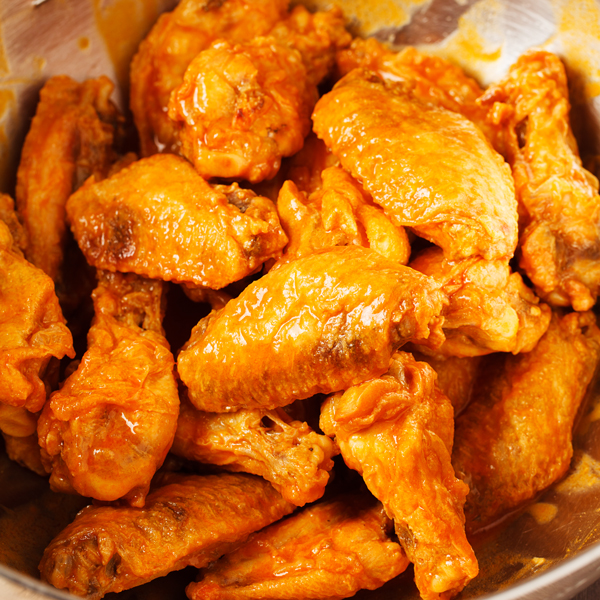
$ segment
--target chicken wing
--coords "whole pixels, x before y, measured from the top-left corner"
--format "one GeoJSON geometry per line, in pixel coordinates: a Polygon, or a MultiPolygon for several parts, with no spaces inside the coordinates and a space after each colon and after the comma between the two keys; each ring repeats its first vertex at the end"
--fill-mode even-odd
{"type": "Polygon", "coordinates": [[[482,366],[471,404],[457,419],[453,463],[457,473],[471,488],[465,507],[468,529],[476,531],[484,528],[528,500],[562,476],[567,471],[573,451],[571,441],[574,419],[600,358],[600,334],[594,313],[570,313],[563,317],[553,316],[549,329],[532,351],[515,357],[503,355],[493,356],[482,366]]]}
{"type": "Polygon", "coordinates": [[[338,71],[342,76],[359,67],[369,69],[385,80],[393,82],[401,82],[417,97],[423,101],[463,115],[477,125],[495,148],[501,151],[497,138],[497,127],[490,124],[486,117],[487,111],[477,101],[484,91],[475,80],[467,76],[461,68],[440,57],[423,54],[413,47],[407,47],[399,52],[394,52],[385,47],[382,43],[373,38],[364,39],[355,38],[349,48],[341,50],[337,56],[338,71]]]}
{"type": "Polygon", "coordinates": [[[406,341],[439,337],[441,321],[439,315],[446,299],[431,279],[413,270],[388,260],[374,251],[356,246],[339,247],[298,259],[270,272],[246,288],[238,298],[231,301],[219,312],[211,314],[193,330],[191,338],[178,356],[178,373],[188,389],[190,400],[198,409],[213,412],[226,412],[247,408],[271,409],[320,393],[330,393],[386,372],[392,352],[406,341]]]}
{"type": "Polygon", "coordinates": [[[289,241],[277,266],[323,249],[354,244],[375,250],[387,258],[402,264],[407,264],[410,254],[410,245],[404,228],[396,226],[379,206],[374,205],[370,196],[347,172],[338,167],[330,167],[321,172],[322,187],[308,196],[299,190],[292,181],[286,181],[279,194],[277,208],[282,225],[289,241]]]}
{"type": "Polygon", "coordinates": [[[464,356],[474,356],[488,354],[492,352],[511,352],[515,354],[532,350],[550,323],[551,311],[547,305],[542,303],[526,285],[518,273],[511,273],[507,260],[487,260],[475,257],[454,261],[445,259],[440,248],[430,248],[419,254],[410,266],[440,282],[449,299],[449,304],[443,312],[446,341],[437,351],[445,355],[464,356]]]}
{"type": "Polygon", "coordinates": [[[116,156],[112,144],[120,134],[124,119],[109,99],[114,87],[106,76],[78,83],[66,76],[56,76],[49,79],[40,92],[40,101],[24,144],[17,175],[16,202],[29,239],[25,257],[57,282],[58,290],[63,296],[61,266],[67,240],[67,229],[65,221],[65,205],[70,194],[91,174],[100,179],[106,176],[116,156]]]}
{"type": "Polygon", "coordinates": [[[31,435],[24,437],[12,436],[2,432],[2,436],[4,440],[6,453],[9,458],[24,467],[41,476],[46,476],[46,472],[41,459],[38,437],[35,432],[31,435]]]}
{"type": "Polygon", "coordinates": [[[149,278],[187,282],[204,287],[219,289],[252,273],[268,259],[277,256],[288,240],[280,226],[275,207],[271,201],[233,184],[210,186],[184,158],[171,155],[156,155],[132,164],[111,177],[99,182],[89,179],[67,202],[67,213],[74,235],[88,262],[97,268],[135,273],[149,278]]]}
{"type": "Polygon", "coordinates": [[[54,289],[54,283],[45,273],[24,259],[21,252],[14,242],[9,229],[5,222],[0,220],[0,403],[37,412],[45,403],[47,390],[44,380],[53,358],[60,359],[67,355],[73,358],[74,354],[72,335],[66,325],[54,289]]]}
{"type": "Polygon", "coordinates": [[[242,410],[232,413],[208,413],[195,410],[188,402],[182,402],[177,429],[171,452],[179,456],[200,462],[222,466],[228,470],[252,473],[266,478],[287,501],[298,506],[315,501],[323,495],[333,465],[332,456],[337,454],[335,444],[326,436],[317,434],[305,423],[293,420],[281,409],[269,411],[251,410],[242,410]]]}
{"type": "Polygon", "coordinates": [[[600,287],[600,202],[597,179],[582,167],[576,143],[569,124],[569,105],[567,81],[564,68],[559,58],[547,51],[531,50],[522,56],[510,70],[505,80],[489,88],[479,101],[489,109],[489,120],[503,132],[507,158],[512,167],[521,214],[520,265],[534,284],[538,295],[554,306],[570,306],[581,311],[589,310],[595,303],[600,287]]]}
{"type": "Polygon", "coordinates": [[[313,114],[315,132],[340,159],[342,166],[356,178],[398,225],[412,227],[416,233],[443,248],[446,258],[452,260],[479,255],[489,260],[512,257],[517,243],[517,206],[509,167],[488,143],[479,129],[462,115],[423,102],[401,83],[384,82],[373,72],[356,69],[338,82],[332,91],[320,98],[313,114]]]}
{"type": "Polygon", "coordinates": [[[88,507],[79,513],[74,522],[56,537],[47,548],[40,564],[42,579],[57,587],[91,600],[98,600],[106,594],[131,588],[190,565],[201,568],[244,542],[249,534],[270,524],[293,511],[295,507],[287,502],[262,478],[244,474],[225,474],[214,476],[173,476],[173,481],[151,493],[144,508],[122,507],[88,507]]]}
{"type": "Polygon", "coordinates": [[[146,157],[157,152],[167,152],[178,153],[180,144],[175,125],[167,115],[167,108],[171,92],[182,83],[184,74],[189,64],[199,52],[206,49],[217,39],[225,39],[233,43],[249,41],[257,36],[266,34],[280,20],[286,17],[288,0],[182,0],[173,12],[162,14],[149,34],[141,44],[131,64],[131,81],[130,103],[139,135],[142,156],[146,157]]]}
{"type": "Polygon", "coordinates": [[[321,174],[326,168],[339,166],[339,160],[315,134],[311,132],[307,137],[301,150],[282,164],[282,169],[279,173],[284,175],[283,180],[290,180],[297,186],[298,190],[304,192],[308,195],[322,188],[322,179],[321,174]]]}
{"type": "Polygon", "coordinates": [[[123,498],[134,506],[142,506],[153,475],[164,459],[173,441],[179,409],[179,398],[173,370],[174,360],[161,330],[163,283],[143,279],[136,276],[100,272],[98,286],[93,294],[95,317],[88,335],[88,348],[78,368],[50,398],[43,410],[38,423],[38,432],[44,465],[51,474],[50,483],[53,490],[67,492],[77,491],[81,495],[107,501],[123,498]]]}
{"type": "Polygon", "coordinates": [[[368,488],[383,504],[388,515],[394,519],[397,534],[410,561],[414,563],[416,584],[424,600],[453,598],[478,572],[477,560],[465,536],[463,506],[469,488],[456,478],[450,460],[454,426],[452,405],[435,384],[436,374],[428,364],[416,362],[410,354],[401,352],[394,355],[388,374],[350,388],[327,399],[322,408],[321,427],[326,434],[335,436],[346,465],[362,474],[368,488]]]}
{"type": "Polygon", "coordinates": [[[241,600],[245,599],[266,600],[336,600],[352,596],[361,589],[376,589],[405,570],[409,563],[401,547],[388,538],[393,524],[386,516],[382,506],[371,498],[358,495],[347,495],[310,507],[287,519],[251,536],[241,548],[225,556],[203,571],[201,581],[189,585],[186,591],[190,600],[241,600]]]}
{"type": "Polygon", "coordinates": [[[433,368],[437,375],[437,383],[439,387],[451,402],[456,417],[468,405],[471,399],[477,376],[483,360],[481,356],[469,357],[463,357],[447,356],[427,350],[427,354],[412,350],[412,345],[408,344],[410,350],[416,360],[422,362],[426,362],[433,368]]]}
{"type": "Polygon", "coordinates": [[[246,43],[234,44],[224,40],[217,40],[190,63],[181,86],[174,90],[169,103],[169,117],[177,124],[181,145],[181,151],[204,177],[242,178],[254,183],[271,178],[279,171],[282,157],[292,155],[302,148],[304,139],[311,129],[310,114],[318,98],[317,85],[328,73],[333,64],[336,49],[350,43],[350,34],[345,30],[343,16],[339,9],[311,14],[302,6],[297,6],[286,20],[277,24],[267,37],[258,37],[246,43]]]}

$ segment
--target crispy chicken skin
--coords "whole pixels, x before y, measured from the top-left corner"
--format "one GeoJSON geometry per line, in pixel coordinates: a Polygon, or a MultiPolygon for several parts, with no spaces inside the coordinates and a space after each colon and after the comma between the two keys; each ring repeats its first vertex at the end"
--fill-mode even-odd
{"type": "Polygon", "coordinates": [[[453,598],[478,572],[477,560],[465,536],[463,506],[469,488],[456,478],[450,461],[454,425],[452,405],[435,384],[436,374],[428,364],[416,362],[409,353],[400,352],[394,355],[388,373],[333,395],[323,403],[320,426],[327,435],[335,436],[346,464],[362,475],[368,488],[383,504],[388,515],[394,519],[397,534],[410,561],[414,563],[416,584],[424,600],[453,598]]]}
{"type": "Polygon", "coordinates": [[[343,167],[355,177],[398,225],[412,227],[416,233],[443,248],[445,256],[450,260],[479,255],[489,260],[512,257],[517,243],[517,207],[510,169],[493,149],[476,126],[462,115],[423,102],[410,91],[410,86],[384,81],[372,72],[356,68],[336,84],[333,90],[321,97],[313,112],[314,130],[340,160],[343,167]]]}
{"type": "Polygon", "coordinates": [[[65,222],[65,205],[69,196],[88,176],[93,175],[98,179],[105,178],[116,156],[112,146],[123,119],[109,98],[115,86],[106,76],[79,84],[67,76],[56,76],[49,79],[40,92],[40,101],[24,144],[17,175],[16,203],[26,230],[28,243],[25,257],[60,284],[62,262],[67,238],[67,228],[65,222]]]}
{"type": "Polygon", "coordinates": [[[425,349],[427,353],[423,353],[413,350],[412,345],[408,345],[415,359],[420,362],[426,362],[433,368],[437,375],[437,384],[451,402],[454,409],[455,416],[459,414],[470,402],[478,373],[483,359],[479,356],[471,357],[463,357],[447,356],[425,349]]]}
{"type": "Polygon", "coordinates": [[[585,311],[594,306],[600,287],[600,204],[597,179],[582,166],[577,147],[569,122],[568,86],[564,68],[559,58],[547,51],[531,50],[523,55],[510,70],[505,80],[489,88],[479,101],[489,108],[489,121],[499,129],[504,138],[507,159],[512,167],[521,216],[520,264],[535,286],[538,295],[554,306],[573,306],[574,310],[585,311]]]}
{"type": "Polygon", "coordinates": [[[492,356],[482,365],[471,404],[457,419],[453,463],[458,476],[468,484],[471,490],[465,506],[468,530],[475,531],[486,527],[537,494],[566,473],[573,451],[571,442],[574,419],[600,358],[600,334],[594,313],[570,313],[563,317],[553,316],[549,329],[532,351],[515,357],[503,355],[492,356]]]}
{"type": "Polygon", "coordinates": [[[164,14],[160,17],[147,37],[141,44],[131,64],[131,81],[130,103],[139,135],[142,156],[149,156],[158,152],[178,153],[180,145],[176,126],[166,113],[171,92],[181,84],[187,67],[197,54],[209,47],[212,42],[218,39],[224,39],[234,44],[249,41],[257,36],[267,34],[277,22],[286,16],[288,0],[182,0],[172,12],[164,14]]]}
{"type": "Polygon", "coordinates": [[[50,398],[43,410],[38,423],[38,433],[44,464],[51,474],[50,485],[55,491],[76,492],[105,502],[123,498],[133,506],[143,506],[154,473],[161,465],[173,441],[179,409],[179,399],[174,373],[174,360],[161,329],[163,282],[146,280],[131,274],[99,272],[99,284],[93,294],[95,317],[88,335],[88,348],[78,368],[50,398]]]}
{"type": "Polygon", "coordinates": [[[407,341],[439,337],[441,321],[439,315],[446,299],[431,279],[413,270],[390,261],[373,251],[356,246],[339,247],[293,261],[269,273],[246,288],[239,297],[231,301],[220,311],[212,314],[198,324],[178,358],[178,373],[188,389],[190,400],[198,409],[213,412],[227,412],[247,408],[270,409],[321,393],[330,393],[384,373],[394,350],[407,341]]]}
{"type": "Polygon", "coordinates": [[[234,44],[224,40],[217,40],[190,63],[181,86],[174,90],[169,103],[169,117],[178,124],[182,153],[193,163],[200,174],[207,178],[218,177],[246,179],[254,183],[271,178],[278,172],[282,157],[291,156],[302,148],[304,139],[311,130],[310,115],[318,98],[317,84],[326,76],[333,65],[336,48],[349,45],[351,37],[344,27],[343,15],[339,9],[311,14],[302,6],[296,6],[287,20],[277,24],[268,36],[256,38],[246,43],[234,44]]]}
{"type": "Polygon", "coordinates": [[[284,230],[289,240],[282,257],[276,265],[280,265],[323,249],[353,244],[373,249],[389,259],[406,265],[410,255],[410,245],[404,228],[395,225],[379,206],[374,204],[369,194],[345,171],[339,167],[326,168],[321,174],[322,187],[308,196],[299,190],[292,181],[286,181],[282,187],[277,202],[277,210],[284,230]]]}
{"type": "Polygon", "coordinates": [[[268,411],[252,410],[242,410],[232,413],[209,413],[196,410],[190,403],[183,401],[181,407],[177,429],[171,452],[179,456],[200,462],[222,466],[227,470],[251,473],[261,476],[268,480],[287,501],[298,506],[315,501],[323,495],[333,465],[332,456],[338,453],[335,444],[326,436],[317,434],[305,423],[293,420],[281,409],[268,411]]]}
{"type": "Polygon", "coordinates": [[[486,118],[487,111],[476,100],[483,94],[483,90],[475,80],[467,76],[461,68],[440,57],[423,54],[413,47],[407,47],[397,53],[390,50],[374,38],[363,39],[355,37],[349,48],[341,50],[337,56],[337,67],[340,75],[344,76],[354,69],[360,67],[373,71],[383,79],[393,82],[401,82],[409,88],[414,95],[423,101],[461,114],[476,124],[495,148],[497,128],[489,123],[486,118]]]}
{"type": "Polygon", "coordinates": [[[67,327],[56,295],[53,281],[41,270],[26,260],[12,238],[10,231],[4,221],[0,221],[0,403],[36,412],[41,409],[46,399],[46,387],[44,379],[52,358],[60,359],[66,356],[74,357],[72,334],[67,327]]]}
{"type": "Polygon", "coordinates": [[[145,508],[108,506],[84,508],[68,527],[53,540],[44,553],[40,566],[42,578],[56,587],[91,600],[98,600],[106,594],[131,588],[190,565],[201,568],[245,541],[249,534],[270,524],[293,511],[295,507],[287,502],[262,478],[244,474],[224,474],[215,476],[173,476],[173,481],[149,494],[145,508]]]}
{"type": "Polygon", "coordinates": [[[392,523],[379,503],[365,495],[346,495],[307,508],[287,519],[251,536],[243,546],[205,569],[199,583],[191,583],[186,590],[189,600],[337,600],[352,596],[361,589],[376,589],[405,570],[409,563],[401,547],[389,539],[392,523]]]}
{"type": "Polygon", "coordinates": [[[67,213],[74,235],[88,262],[97,268],[136,273],[145,277],[191,283],[197,286],[219,289],[252,273],[268,259],[277,256],[288,241],[280,225],[274,204],[266,198],[255,195],[252,191],[239,188],[237,184],[210,186],[185,159],[172,155],[156,155],[131,164],[108,179],[98,182],[90,179],[67,202],[67,213]]]}
{"type": "Polygon", "coordinates": [[[547,328],[550,321],[551,311],[547,305],[542,303],[524,283],[519,273],[511,273],[507,260],[500,259],[491,261],[476,257],[453,261],[444,258],[442,250],[434,247],[423,251],[411,262],[410,266],[438,281],[449,298],[449,304],[443,312],[446,341],[437,351],[442,354],[457,356],[474,356],[488,354],[492,352],[510,352],[514,354],[531,351],[547,328]]]}

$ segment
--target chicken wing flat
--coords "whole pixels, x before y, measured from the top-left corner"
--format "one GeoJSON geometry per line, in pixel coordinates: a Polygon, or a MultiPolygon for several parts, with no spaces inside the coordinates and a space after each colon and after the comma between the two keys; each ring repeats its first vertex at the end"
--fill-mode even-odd
{"type": "Polygon", "coordinates": [[[463,506],[469,488],[456,478],[451,463],[451,457],[454,422],[452,405],[435,384],[436,374],[428,364],[416,362],[410,354],[401,352],[394,355],[388,374],[350,388],[327,399],[322,408],[321,427],[326,434],[335,436],[346,464],[362,475],[368,488],[383,504],[388,515],[394,519],[397,534],[410,561],[414,563],[416,584],[424,600],[453,598],[478,572],[477,560],[465,536],[463,506]]]}
{"type": "Polygon", "coordinates": [[[14,243],[19,250],[24,253],[27,248],[27,234],[15,211],[14,201],[9,195],[0,193],[0,221],[3,221],[8,228],[14,243]]]}
{"type": "Polygon", "coordinates": [[[93,294],[95,317],[88,335],[88,348],[78,368],[50,398],[43,410],[38,423],[39,440],[46,469],[51,472],[50,485],[55,491],[70,492],[74,490],[84,496],[106,501],[123,498],[134,506],[143,506],[153,475],[161,465],[173,441],[179,410],[179,397],[174,375],[174,360],[161,330],[163,282],[145,280],[136,276],[100,272],[98,286],[93,294]]]}
{"type": "Polygon", "coordinates": [[[332,456],[337,454],[337,448],[327,436],[317,434],[305,423],[293,420],[281,409],[268,411],[252,410],[242,410],[232,413],[208,413],[196,410],[187,402],[182,402],[177,429],[171,452],[179,456],[200,462],[222,466],[228,470],[246,472],[262,476],[272,484],[287,501],[298,506],[315,501],[323,495],[333,465],[332,456]]]}
{"type": "Polygon", "coordinates": [[[371,70],[383,79],[393,82],[401,82],[409,88],[414,95],[423,101],[463,115],[478,126],[492,144],[496,148],[497,127],[491,125],[486,117],[487,111],[477,101],[484,91],[475,80],[467,76],[461,68],[440,57],[423,54],[413,47],[407,47],[397,53],[390,50],[374,38],[363,39],[355,37],[349,48],[341,50],[337,56],[337,66],[341,75],[345,75],[354,69],[360,67],[371,70]]]}
{"type": "Polygon", "coordinates": [[[247,408],[270,409],[321,393],[330,393],[386,372],[393,351],[407,341],[439,337],[441,322],[439,316],[446,299],[431,279],[413,270],[388,260],[372,250],[355,246],[339,247],[296,260],[268,273],[245,289],[239,297],[231,301],[219,312],[211,314],[193,330],[191,338],[178,356],[178,373],[188,389],[190,400],[198,409],[213,412],[226,412],[247,408]]]}
{"type": "Polygon", "coordinates": [[[67,327],[55,293],[53,281],[40,269],[28,262],[14,242],[8,227],[4,222],[0,220],[0,403],[36,412],[41,409],[46,399],[46,386],[44,380],[52,358],[60,359],[67,355],[74,357],[72,335],[67,327]]]}
{"type": "Polygon", "coordinates": [[[74,235],[88,262],[97,268],[136,273],[145,277],[191,283],[197,286],[219,289],[252,273],[268,259],[277,256],[287,241],[272,202],[234,184],[210,186],[185,159],[171,155],[156,155],[134,163],[104,181],[88,180],[67,202],[67,213],[74,235]]]}
{"type": "Polygon", "coordinates": [[[315,132],[339,158],[343,167],[355,177],[398,225],[412,227],[416,233],[443,248],[445,256],[450,260],[479,255],[489,260],[512,257],[517,243],[517,207],[510,169],[493,149],[476,126],[462,115],[423,102],[402,84],[382,81],[375,73],[361,69],[355,69],[336,84],[333,90],[320,98],[313,114],[315,132]]]}
{"type": "Polygon", "coordinates": [[[67,236],[65,217],[65,204],[71,193],[91,174],[100,179],[106,176],[112,163],[116,157],[113,147],[116,131],[122,124],[123,119],[109,98],[115,86],[106,76],[78,83],[66,76],[57,76],[49,79],[40,92],[40,101],[24,144],[17,175],[16,199],[18,211],[22,218],[28,238],[26,257],[54,280],[59,280],[67,236]]]}
{"type": "Polygon", "coordinates": [[[276,264],[280,265],[323,249],[354,244],[373,249],[389,259],[406,265],[410,255],[410,245],[404,228],[395,225],[379,206],[374,204],[369,194],[345,171],[339,167],[326,168],[321,174],[322,187],[308,196],[299,190],[292,181],[286,181],[280,191],[277,203],[277,210],[284,230],[289,240],[282,257],[276,264]]]}
{"type": "Polygon", "coordinates": [[[122,507],[88,507],[79,513],[74,522],[56,537],[47,548],[40,564],[42,579],[61,589],[92,600],[97,600],[106,594],[131,588],[190,565],[201,568],[244,542],[251,533],[271,524],[294,510],[294,505],[288,503],[262,478],[244,474],[224,474],[215,476],[180,476],[150,494],[144,508],[122,507]]]}
{"type": "Polygon", "coordinates": [[[389,539],[392,525],[381,505],[370,498],[357,495],[349,495],[312,506],[287,519],[251,536],[242,547],[227,555],[203,571],[203,576],[198,583],[191,583],[186,591],[190,600],[241,600],[245,599],[266,600],[336,600],[352,596],[361,589],[376,589],[405,570],[408,565],[408,561],[401,547],[389,539]]]}
{"type": "Polygon", "coordinates": [[[440,282],[449,299],[449,304],[443,312],[446,341],[437,351],[442,354],[458,356],[474,356],[488,354],[492,352],[511,352],[515,354],[532,350],[550,323],[551,311],[547,305],[540,302],[533,292],[527,287],[518,273],[511,273],[507,260],[487,260],[475,257],[454,261],[445,259],[440,248],[430,248],[419,254],[410,266],[440,282]]]}
{"type": "Polygon", "coordinates": [[[457,419],[453,463],[457,473],[471,488],[465,507],[468,529],[475,531],[484,528],[533,497],[566,473],[573,451],[571,442],[574,419],[600,358],[600,334],[594,313],[570,313],[563,317],[553,316],[549,329],[532,352],[515,356],[493,356],[482,366],[471,404],[457,419]]]}
{"type": "Polygon", "coordinates": [[[206,178],[219,177],[246,179],[254,183],[273,177],[279,170],[282,157],[292,155],[302,148],[304,139],[311,129],[310,115],[318,98],[317,85],[328,73],[333,64],[336,48],[350,44],[350,34],[345,30],[343,16],[339,9],[311,14],[302,6],[297,6],[288,19],[276,25],[267,37],[259,37],[240,45],[218,39],[191,62],[185,74],[183,83],[172,93],[169,105],[169,117],[178,124],[182,153],[193,163],[200,174],[206,178]]]}
{"type": "Polygon", "coordinates": [[[161,15],[149,34],[141,44],[131,64],[131,81],[130,103],[139,135],[142,156],[149,156],[161,151],[178,153],[180,145],[177,129],[166,113],[171,92],[181,84],[187,67],[197,54],[209,47],[212,42],[218,39],[225,39],[233,43],[245,42],[270,31],[276,23],[287,15],[288,0],[182,0],[172,12],[161,15]]]}
{"type": "Polygon", "coordinates": [[[564,68],[559,58],[547,51],[531,50],[523,55],[510,70],[505,80],[489,88],[481,99],[481,103],[489,108],[489,120],[502,130],[508,163],[512,166],[522,223],[520,265],[534,284],[538,295],[554,306],[570,306],[581,311],[590,309],[595,303],[600,287],[600,202],[597,179],[582,166],[577,147],[569,122],[569,105],[567,81],[564,68]]]}

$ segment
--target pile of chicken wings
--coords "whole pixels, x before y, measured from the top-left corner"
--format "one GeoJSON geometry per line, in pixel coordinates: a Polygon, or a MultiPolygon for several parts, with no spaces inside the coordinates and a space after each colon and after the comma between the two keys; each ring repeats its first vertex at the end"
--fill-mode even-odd
{"type": "Polygon", "coordinates": [[[105,77],[78,83],[65,75],[47,80],[22,151],[15,199],[0,195],[0,427],[9,457],[48,479],[53,491],[83,495],[91,502],[49,545],[40,562],[41,578],[58,588],[95,600],[192,565],[201,571],[186,591],[190,599],[337,599],[379,587],[413,565],[415,583],[423,600],[452,599],[479,573],[470,537],[520,508],[569,470],[573,422],[600,361],[600,333],[592,310],[600,289],[600,202],[597,179],[583,167],[570,126],[567,81],[561,59],[546,51],[531,49],[513,65],[504,79],[485,90],[453,64],[410,47],[396,53],[373,39],[352,39],[340,9],[314,13],[283,0],[182,0],[174,11],[161,15],[131,63],[131,109],[139,138],[133,152],[125,118],[109,100],[114,85],[105,77]],[[172,296],[179,287],[191,301],[211,306],[179,347],[170,347],[165,322],[172,296]],[[87,335],[87,346],[76,356],[72,338],[87,335]]]}

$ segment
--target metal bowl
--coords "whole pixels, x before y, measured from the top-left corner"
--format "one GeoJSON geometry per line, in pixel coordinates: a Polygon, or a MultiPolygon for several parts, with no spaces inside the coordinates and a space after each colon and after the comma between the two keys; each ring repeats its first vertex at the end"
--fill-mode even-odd
{"type": "MultiPolygon", "coordinates": [[[[573,126],[586,164],[593,169],[600,151],[600,1],[590,0],[337,0],[349,18],[354,33],[373,36],[397,46],[410,44],[451,59],[485,85],[500,78],[521,53],[532,46],[542,46],[557,53],[565,62],[570,82],[573,126]]],[[[161,11],[171,8],[176,0],[0,0],[0,125],[0,190],[12,192],[21,147],[42,83],[52,75],[66,73],[79,80],[106,74],[118,83],[114,98],[122,109],[126,104],[128,63],[139,42],[161,11]]],[[[600,386],[594,386],[582,411],[574,437],[575,453],[570,473],[511,521],[473,542],[482,569],[480,575],[459,597],[500,600],[569,599],[600,577],[600,386]]],[[[58,530],[78,509],[77,501],[59,496],[48,502],[47,483],[15,466],[0,454],[0,598],[41,600],[73,598],[35,579],[39,550],[46,542],[36,528],[41,522],[58,530]]],[[[153,600],[183,598],[183,586],[194,574],[189,570],[121,594],[117,598],[153,600]]],[[[374,592],[359,592],[355,598],[367,600],[415,599],[419,597],[408,572],[374,592]]],[[[324,0],[303,0],[311,8],[326,8],[330,3],[324,0]]]]}

